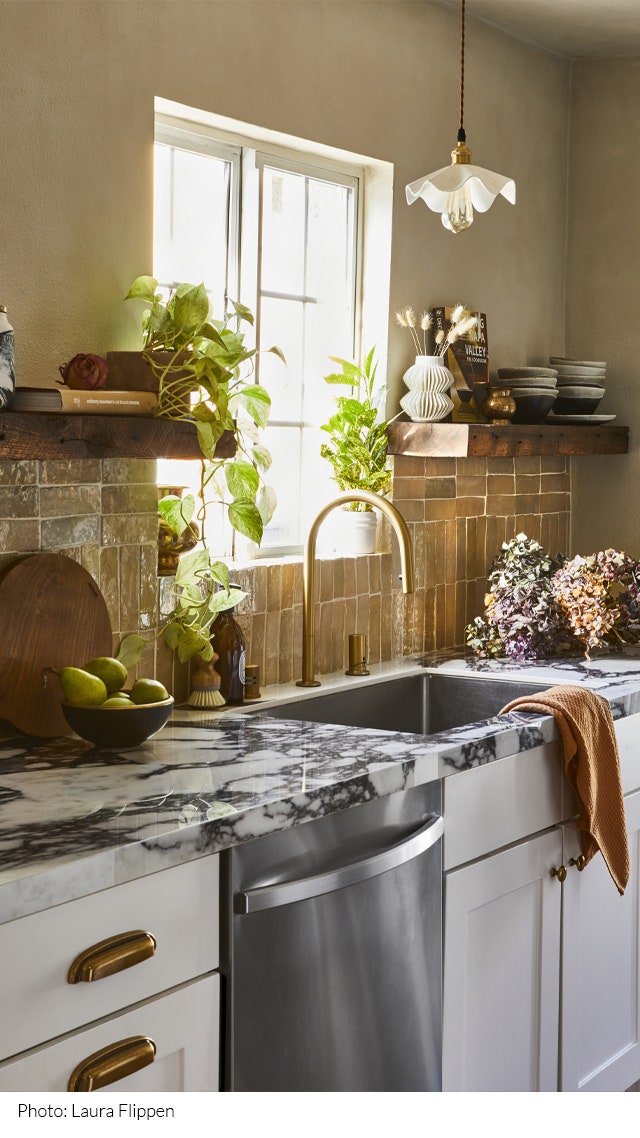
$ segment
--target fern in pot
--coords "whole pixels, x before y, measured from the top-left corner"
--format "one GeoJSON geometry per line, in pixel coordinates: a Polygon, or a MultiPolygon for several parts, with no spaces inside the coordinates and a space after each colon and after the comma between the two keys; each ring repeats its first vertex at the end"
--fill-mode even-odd
{"type": "MultiPolygon", "coordinates": [[[[341,490],[364,490],[384,496],[390,488],[392,473],[387,464],[387,427],[392,420],[381,418],[380,411],[386,392],[385,384],[376,389],[376,375],[378,364],[374,361],[375,347],[368,352],[363,365],[337,357],[328,357],[342,368],[323,377],[328,384],[345,386],[350,389],[350,394],[336,396],[336,411],[321,428],[330,438],[321,444],[320,453],[332,466],[334,480],[341,490]]],[[[377,516],[370,505],[357,502],[346,506],[342,512],[350,522],[343,525],[343,552],[375,553],[377,516]]]]}

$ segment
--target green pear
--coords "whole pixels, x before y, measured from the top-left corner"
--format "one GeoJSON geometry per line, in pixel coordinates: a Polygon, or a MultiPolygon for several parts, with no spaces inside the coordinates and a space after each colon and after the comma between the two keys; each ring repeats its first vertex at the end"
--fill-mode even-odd
{"type": "Polygon", "coordinates": [[[144,704],[160,702],[169,698],[169,693],[162,683],[153,679],[141,678],[135,681],[130,693],[130,697],[134,704],[144,704]]]}
{"type": "Polygon", "coordinates": [[[119,694],[108,697],[101,706],[105,708],[134,708],[135,705],[128,696],[124,697],[119,694]]]}
{"type": "Polygon", "coordinates": [[[121,689],[127,678],[127,670],[123,664],[115,658],[105,657],[99,657],[93,659],[84,665],[84,670],[100,678],[106,686],[109,695],[115,694],[121,689]]]}
{"type": "Polygon", "coordinates": [[[69,666],[59,668],[58,675],[65,699],[68,703],[79,706],[99,706],[107,699],[107,687],[100,678],[85,670],[69,666]]]}

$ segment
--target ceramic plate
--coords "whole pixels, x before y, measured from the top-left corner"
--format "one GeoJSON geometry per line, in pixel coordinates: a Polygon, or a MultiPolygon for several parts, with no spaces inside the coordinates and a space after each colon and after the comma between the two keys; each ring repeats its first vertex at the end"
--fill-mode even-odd
{"type": "Polygon", "coordinates": [[[573,365],[599,368],[603,369],[606,368],[606,361],[575,360],[570,358],[560,357],[550,357],[550,361],[553,366],[558,365],[573,365]]]}
{"type": "Polygon", "coordinates": [[[554,414],[552,411],[544,422],[549,423],[567,424],[574,423],[589,425],[601,425],[613,421],[616,416],[612,414],[554,414]]]}
{"type": "Polygon", "coordinates": [[[536,376],[551,377],[555,377],[556,373],[556,368],[534,367],[514,367],[512,368],[498,368],[497,373],[500,378],[523,378],[536,376]]]}

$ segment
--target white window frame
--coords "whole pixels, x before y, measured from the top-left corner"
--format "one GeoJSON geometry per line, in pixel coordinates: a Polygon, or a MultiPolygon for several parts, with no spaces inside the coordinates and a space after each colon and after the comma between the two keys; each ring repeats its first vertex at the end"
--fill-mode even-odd
{"type": "MultiPolygon", "coordinates": [[[[228,229],[237,234],[227,271],[227,290],[229,298],[241,300],[255,312],[256,327],[247,330],[247,341],[254,347],[259,332],[260,320],[259,271],[261,211],[261,170],[266,165],[355,187],[354,245],[355,265],[353,288],[353,356],[358,359],[366,339],[376,343],[380,372],[385,374],[388,330],[393,171],[391,163],[356,155],[244,124],[156,97],[155,136],[157,141],[217,155],[232,162],[232,183],[228,229]],[[253,199],[254,209],[242,209],[241,202],[253,199]],[[365,250],[375,247],[375,252],[365,260],[365,250]]],[[[302,552],[303,537],[295,546],[252,548],[246,551],[251,558],[275,558],[302,552]]],[[[273,420],[270,425],[294,425],[273,420]]],[[[259,356],[256,362],[256,380],[259,376],[259,356]]]]}

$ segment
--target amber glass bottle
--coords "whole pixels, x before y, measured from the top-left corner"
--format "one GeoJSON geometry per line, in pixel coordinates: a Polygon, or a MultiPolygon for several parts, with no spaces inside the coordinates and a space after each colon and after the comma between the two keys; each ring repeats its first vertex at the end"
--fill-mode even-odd
{"type": "MultiPolygon", "coordinates": [[[[235,609],[229,609],[218,614],[211,627],[211,644],[218,657],[216,667],[220,677],[220,693],[229,705],[243,704],[244,698],[245,662],[245,645],[242,631],[233,614],[235,609]]],[[[230,584],[229,589],[240,587],[230,584]]]]}

